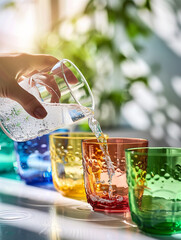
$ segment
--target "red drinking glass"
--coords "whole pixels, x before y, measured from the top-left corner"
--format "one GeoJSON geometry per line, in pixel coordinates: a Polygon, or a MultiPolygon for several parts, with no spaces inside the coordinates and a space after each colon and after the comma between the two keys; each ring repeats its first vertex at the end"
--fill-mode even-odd
{"type": "Polygon", "coordinates": [[[125,153],[125,149],[137,147],[147,147],[149,142],[145,139],[131,138],[107,138],[107,145],[111,163],[114,167],[114,175],[110,178],[107,167],[110,163],[108,164],[103,153],[100,146],[106,143],[98,143],[96,139],[94,140],[83,140],[82,143],[83,160],[84,176],[84,182],[87,200],[88,203],[92,206],[94,211],[115,212],[124,212],[129,211],[128,196],[128,187],[126,179],[126,168],[125,153]]]}

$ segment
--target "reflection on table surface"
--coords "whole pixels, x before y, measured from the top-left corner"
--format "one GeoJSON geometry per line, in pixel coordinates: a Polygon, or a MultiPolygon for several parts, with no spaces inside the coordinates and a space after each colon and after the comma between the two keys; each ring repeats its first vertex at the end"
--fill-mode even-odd
{"type": "Polygon", "coordinates": [[[169,236],[170,237],[150,236],[140,232],[131,220],[129,213],[121,214],[109,214],[93,212],[91,208],[87,203],[61,196],[61,194],[53,190],[27,185],[20,181],[0,177],[0,239],[3,240],[60,240],[103,240],[101,239],[108,240],[123,240],[170,239],[181,239],[181,235],[169,236]],[[6,216],[6,220],[1,220],[2,215],[6,216]]]}

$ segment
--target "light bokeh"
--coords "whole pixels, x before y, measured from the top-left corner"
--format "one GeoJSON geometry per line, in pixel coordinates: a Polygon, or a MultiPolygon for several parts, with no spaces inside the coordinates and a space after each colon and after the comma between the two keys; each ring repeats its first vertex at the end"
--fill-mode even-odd
{"type": "MultiPolygon", "coordinates": [[[[99,78],[94,87],[95,102],[99,102],[100,92],[112,89],[124,89],[126,83],[123,77],[134,78],[144,75],[148,75],[148,85],[138,82],[134,83],[130,89],[130,93],[133,99],[121,106],[121,114],[119,118],[120,128],[128,127],[137,130],[149,132],[154,139],[161,143],[164,139],[166,145],[173,146],[180,146],[181,136],[181,108],[180,104],[181,92],[181,46],[180,42],[181,38],[181,5],[179,1],[151,0],[153,12],[151,13],[145,10],[139,12],[139,18],[151,28],[152,34],[146,39],[140,38],[140,42],[144,47],[144,51],[140,52],[132,61],[125,61],[115,72],[114,64],[110,59],[109,54],[97,57],[96,67],[99,72],[99,78]],[[107,81],[104,77],[107,74],[109,76],[107,81]],[[153,66],[159,67],[155,72],[153,66]]],[[[15,6],[4,8],[4,5],[11,1],[2,0],[0,4],[0,53],[5,52],[25,52],[36,53],[39,51],[42,37],[52,30],[54,25],[56,16],[52,15],[57,5],[58,20],[63,21],[58,34],[70,40],[74,34],[74,30],[68,19],[82,11],[88,0],[69,0],[65,1],[61,0],[52,1],[48,0],[14,0],[15,6]]],[[[106,123],[110,122],[113,127],[116,117],[116,113],[112,103],[106,100],[102,105],[102,109],[98,110],[102,123],[106,128],[106,123]]],[[[116,27],[116,29],[119,34],[115,40],[119,43],[119,51],[127,57],[129,57],[135,54],[135,50],[124,34],[124,29],[116,27]]],[[[100,11],[95,17],[95,23],[102,32],[108,32],[111,37],[114,32],[114,28],[108,28],[105,21],[106,17],[104,11],[105,1],[101,1],[100,11]]],[[[89,18],[84,17],[79,20],[76,25],[76,30],[79,34],[83,34],[92,24],[89,18]]],[[[59,38],[54,34],[47,35],[47,42],[52,49],[59,44],[59,38]]],[[[134,0],[138,4],[143,4],[144,0],[134,0]]],[[[116,0],[111,3],[116,5],[116,0]]]]}

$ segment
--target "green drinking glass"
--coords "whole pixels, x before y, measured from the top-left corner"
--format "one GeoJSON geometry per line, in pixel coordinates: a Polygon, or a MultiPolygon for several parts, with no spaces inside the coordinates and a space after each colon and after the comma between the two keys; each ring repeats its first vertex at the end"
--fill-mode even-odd
{"type": "Polygon", "coordinates": [[[142,231],[154,234],[167,235],[178,233],[181,233],[181,148],[169,148],[165,147],[163,148],[131,148],[126,150],[127,176],[127,180],[129,188],[129,203],[132,219],[142,231]]]}

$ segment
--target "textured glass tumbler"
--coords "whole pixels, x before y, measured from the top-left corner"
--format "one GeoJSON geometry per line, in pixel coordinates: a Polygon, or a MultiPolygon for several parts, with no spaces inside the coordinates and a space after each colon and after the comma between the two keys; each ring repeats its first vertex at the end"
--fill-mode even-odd
{"type": "Polygon", "coordinates": [[[111,180],[108,171],[108,165],[106,161],[100,146],[106,143],[98,143],[97,140],[83,140],[82,144],[83,148],[83,157],[84,177],[85,187],[87,199],[88,203],[92,206],[94,211],[117,212],[125,212],[129,210],[128,201],[128,186],[126,180],[125,149],[135,146],[136,147],[148,147],[148,141],[143,139],[125,138],[108,138],[107,143],[110,159],[110,160],[114,167],[114,173],[111,180]]]}
{"type": "MultiPolygon", "coordinates": [[[[18,172],[22,180],[23,180],[28,184],[47,183],[51,183],[52,181],[52,173],[50,156],[49,145],[49,134],[43,135],[45,136],[35,138],[35,139],[23,142],[14,142],[18,168],[18,172]]],[[[66,132],[69,130],[67,129],[59,129],[58,132],[66,132]]]]}
{"type": "Polygon", "coordinates": [[[85,132],[71,132],[64,134],[54,134],[50,135],[50,148],[52,167],[52,171],[53,181],[56,189],[63,195],[67,197],[78,199],[86,199],[84,187],[83,171],[82,162],[82,156],[81,141],[84,139],[91,139],[89,138],[95,139],[95,135],[93,133],[85,132]]]}
{"type": "Polygon", "coordinates": [[[127,173],[127,179],[129,187],[129,202],[132,219],[142,231],[148,232],[154,234],[161,234],[165,235],[177,233],[181,233],[181,148],[139,148],[135,149],[126,149],[127,173]]]}

